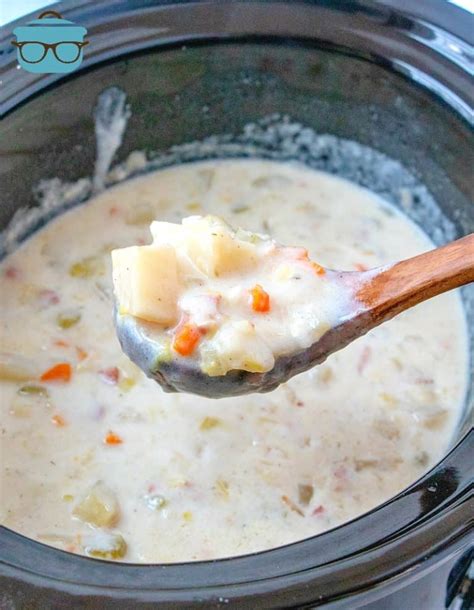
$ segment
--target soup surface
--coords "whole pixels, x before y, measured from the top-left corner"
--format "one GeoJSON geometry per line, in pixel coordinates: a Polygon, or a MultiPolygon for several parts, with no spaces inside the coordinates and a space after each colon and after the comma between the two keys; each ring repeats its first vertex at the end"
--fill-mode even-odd
{"type": "Polygon", "coordinates": [[[208,559],[260,551],[312,536],[362,514],[402,490],[438,460],[449,445],[463,401],[467,374],[466,328],[459,296],[453,292],[428,301],[392,320],[271,393],[216,400],[181,394],[165,394],[121,353],[113,326],[110,251],[115,248],[150,242],[149,223],[156,218],[174,223],[191,214],[217,214],[247,229],[271,234],[278,241],[307,248],[311,257],[329,269],[363,269],[406,258],[433,246],[411,222],[368,192],[338,178],[294,165],[259,160],[205,162],[170,168],[123,183],[54,220],[0,264],[1,315],[0,399],[1,403],[1,517],[4,525],[32,538],[77,553],[132,562],[172,562],[208,559]]]}

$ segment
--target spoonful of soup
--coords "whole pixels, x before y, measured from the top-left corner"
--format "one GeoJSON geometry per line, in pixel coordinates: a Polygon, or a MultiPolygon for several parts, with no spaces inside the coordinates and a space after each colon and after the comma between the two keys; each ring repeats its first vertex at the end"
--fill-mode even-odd
{"type": "Polygon", "coordinates": [[[328,356],[380,324],[414,305],[446,291],[474,281],[474,234],[434,250],[395,264],[360,272],[330,270],[311,260],[306,249],[281,245],[268,236],[233,228],[216,216],[191,216],[178,224],[156,221],[151,224],[152,244],[125,248],[112,251],[116,330],[123,350],[143,371],[169,392],[187,392],[215,398],[270,391],[293,376],[323,362],[328,356]]]}

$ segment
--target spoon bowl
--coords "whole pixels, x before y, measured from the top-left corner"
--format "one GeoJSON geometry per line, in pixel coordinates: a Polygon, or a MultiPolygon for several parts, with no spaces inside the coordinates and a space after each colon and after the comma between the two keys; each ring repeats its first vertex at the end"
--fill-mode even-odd
{"type": "Polygon", "coordinates": [[[332,281],[336,282],[353,297],[352,301],[356,305],[339,315],[339,322],[323,334],[321,338],[307,348],[275,357],[275,366],[269,371],[257,373],[240,370],[232,370],[223,375],[211,377],[202,371],[195,360],[182,359],[169,361],[162,357],[162,346],[147,334],[147,324],[130,315],[122,315],[115,308],[115,323],[118,337],[123,350],[149,377],[153,379],[167,392],[187,392],[211,398],[219,398],[271,391],[292,377],[322,363],[333,353],[343,348],[372,329],[407,309],[434,296],[474,281],[474,233],[444,246],[392,265],[361,272],[330,271],[332,281]]]}
{"type": "MultiPolygon", "coordinates": [[[[330,329],[317,341],[308,348],[285,355],[278,356],[272,369],[262,373],[256,373],[240,370],[231,370],[224,375],[211,377],[203,372],[192,359],[168,362],[160,361],[161,345],[146,334],[143,324],[131,315],[119,315],[116,308],[115,313],[115,324],[122,349],[149,377],[153,379],[167,392],[180,392],[191,393],[211,398],[219,398],[244,395],[257,392],[261,393],[270,392],[295,375],[325,361],[330,354],[344,347],[357,337],[363,334],[359,329],[364,317],[362,312],[330,329]]],[[[347,272],[347,276],[358,275],[347,272]]]]}

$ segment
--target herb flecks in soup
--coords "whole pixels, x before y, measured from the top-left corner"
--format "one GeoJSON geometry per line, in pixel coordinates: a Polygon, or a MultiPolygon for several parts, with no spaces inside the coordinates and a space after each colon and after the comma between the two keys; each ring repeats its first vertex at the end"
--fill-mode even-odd
{"type": "MultiPolygon", "coordinates": [[[[208,559],[263,550],[312,536],[368,511],[409,485],[445,453],[457,423],[466,381],[467,357],[464,320],[458,294],[445,294],[410,310],[330,357],[326,363],[292,379],[273,392],[217,401],[184,394],[166,394],[123,355],[114,330],[110,251],[149,242],[150,219],[174,223],[191,214],[222,216],[233,225],[271,235],[281,244],[299,244],[324,268],[355,270],[374,267],[423,252],[432,245],[411,222],[366,191],[340,179],[296,165],[250,160],[198,163],[171,168],[126,182],[57,218],[0,263],[1,325],[0,388],[1,422],[1,521],[8,527],[34,539],[71,551],[109,560],[153,563],[208,559]]],[[[245,304],[265,310],[278,302],[264,279],[248,287],[245,304]]],[[[179,349],[186,351],[193,340],[192,333],[181,337],[179,349]]],[[[255,311],[260,321],[269,314],[255,311]]]]}

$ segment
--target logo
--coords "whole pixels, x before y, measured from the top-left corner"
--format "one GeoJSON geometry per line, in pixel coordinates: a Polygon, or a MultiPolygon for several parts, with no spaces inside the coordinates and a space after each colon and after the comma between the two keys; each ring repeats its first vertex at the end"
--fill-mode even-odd
{"type": "Polygon", "coordinates": [[[11,43],[17,48],[17,56],[19,64],[24,70],[34,73],[68,73],[76,69],[81,65],[83,57],[83,49],[90,41],[84,41],[84,37],[87,33],[87,29],[63,18],[60,14],[54,11],[47,11],[40,14],[38,19],[29,22],[24,26],[17,27],[13,32],[17,39],[11,43]]]}

